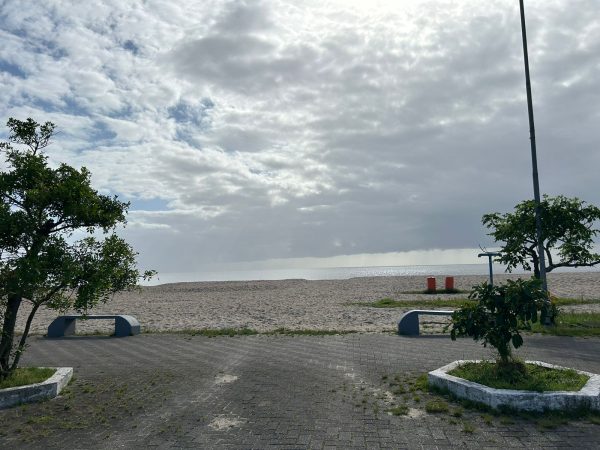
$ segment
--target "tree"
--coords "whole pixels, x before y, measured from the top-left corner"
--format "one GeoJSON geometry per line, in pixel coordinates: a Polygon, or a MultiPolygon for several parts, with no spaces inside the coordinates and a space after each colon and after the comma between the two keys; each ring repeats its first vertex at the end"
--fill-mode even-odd
{"type": "MultiPolygon", "coordinates": [[[[8,141],[0,143],[0,152],[5,154],[7,170],[0,172],[0,306],[2,325],[0,340],[0,380],[6,378],[17,368],[35,313],[42,306],[58,310],[74,309],[85,314],[98,303],[108,301],[114,293],[135,287],[140,277],[132,248],[114,232],[117,225],[126,223],[125,216],[129,204],[99,193],[91,187],[89,171],[84,167],[78,170],[64,163],[55,168],[50,167],[47,156],[41,151],[48,146],[55,132],[55,125],[50,122],[39,124],[31,119],[22,121],[10,118],[7,125],[10,130],[8,141]],[[15,326],[19,310],[26,301],[32,305],[19,343],[15,343],[15,326]],[[83,239],[75,240],[72,235],[76,231],[86,234],[83,239]]],[[[146,279],[154,274],[151,270],[140,274],[146,279]]]]}
{"type": "Polygon", "coordinates": [[[451,339],[456,340],[457,336],[470,336],[476,341],[483,340],[483,346],[489,344],[497,350],[500,364],[507,365],[512,361],[512,346],[518,348],[524,343],[519,331],[523,329],[531,330],[531,324],[538,321],[538,312],[540,312],[540,319],[543,323],[547,317],[552,320],[557,313],[555,307],[548,303],[547,293],[541,288],[541,283],[539,279],[523,280],[519,279],[515,281],[508,280],[506,284],[500,285],[492,285],[485,283],[474,287],[469,296],[470,299],[478,300],[477,304],[464,306],[452,314],[451,339]]]}
{"type": "MultiPolygon", "coordinates": [[[[540,204],[541,232],[546,262],[546,273],[560,267],[594,266],[600,262],[600,254],[593,253],[594,238],[600,231],[593,226],[600,218],[600,209],[576,198],[568,198],[563,196],[551,197],[545,196],[540,204]]],[[[488,234],[499,242],[504,242],[498,261],[507,265],[508,272],[519,266],[530,272],[532,262],[535,277],[540,278],[539,260],[535,224],[535,205],[533,200],[526,200],[516,205],[513,213],[494,213],[483,215],[482,222],[487,228],[493,230],[488,234]]]]}

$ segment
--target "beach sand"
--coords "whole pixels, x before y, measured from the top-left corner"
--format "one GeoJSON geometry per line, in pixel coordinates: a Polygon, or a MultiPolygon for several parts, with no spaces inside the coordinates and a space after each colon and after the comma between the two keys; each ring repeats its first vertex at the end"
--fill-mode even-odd
{"type": "MultiPolygon", "coordinates": [[[[142,288],[138,291],[119,293],[110,303],[98,305],[91,314],[128,314],[138,318],[143,331],[172,331],[246,327],[260,331],[270,331],[278,328],[332,330],[348,330],[372,332],[395,331],[397,322],[402,312],[412,308],[381,309],[355,305],[360,302],[372,302],[385,298],[411,300],[425,300],[463,297],[467,295],[436,295],[410,294],[406,292],[424,290],[426,283],[426,276],[404,276],[400,277],[378,277],[312,281],[302,280],[207,282],[174,283],[142,288]]],[[[550,292],[560,297],[587,298],[600,298],[600,272],[584,273],[553,273],[548,276],[550,292]]],[[[40,308],[31,327],[31,333],[44,334],[50,322],[60,313],[40,308]]],[[[109,332],[113,329],[110,321],[91,320],[77,322],[78,333],[109,332]]],[[[455,276],[455,288],[468,291],[473,285],[486,281],[487,276],[455,276]]],[[[18,330],[23,330],[28,308],[22,308],[18,320],[18,330]]],[[[600,299],[598,305],[575,306],[567,309],[600,311],[600,299]]],[[[446,319],[432,317],[430,322],[425,321],[425,330],[429,326],[436,328],[446,319]]],[[[495,282],[502,282],[508,278],[526,277],[522,275],[495,275],[495,282]]],[[[445,277],[437,277],[437,287],[443,287],[445,277]]]]}

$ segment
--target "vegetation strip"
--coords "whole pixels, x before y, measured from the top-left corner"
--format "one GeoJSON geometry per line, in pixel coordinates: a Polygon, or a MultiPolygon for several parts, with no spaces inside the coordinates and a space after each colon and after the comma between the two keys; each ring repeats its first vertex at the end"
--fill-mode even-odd
{"type": "MultiPolygon", "coordinates": [[[[531,332],[550,335],[565,336],[577,336],[581,337],[592,336],[600,336],[600,313],[561,313],[558,317],[557,324],[552,326],[544,326],[539,323],[533,324],[531,332]]],[[[354,330],[336,330],[304,329],[292,330],[294,329],[280,328],[269,331],[258,331],[254,329],[246,328],[225,328],[223,329],[190,329],[161,331],[157,330],[143,330],[146,333],[182,334],[196,336],[196,335],[209,337],[226,336],[273,335],[283,335],[296,336],[300,335],[315,336],[340,335],[357,333],[360,331],[354,330]]],[[[411,306],[421,307],[424,306],[438,306],[436,305],[429,305],[412,304],[411,306]]],[[[390,332],[395,332],[395,330],[390,330],[390,332]]]]}
{"type": "Polygon", "coordinates": [[[0,389],[15,387],[44,382],[53,375],[57,370],[53,368],[38,368],[34,367],[32,368],[18,368],[8,377],[0,381],[0,389]]]}
{"type": "Polygon", "coordinates": [[[377,308],[412,308],[419,307],[417,308],[426,307],[461,307],[467,304],[472,304],[475,302],[465,299],[447,299],[447,300],[439,298],[430,300],[394,300],[389,298],[385,298],[374,302],[364,302],[356,303],[353,305],[361,306],[365,306],[377,308]]]}
{"type": "Polygon", "coordinates": [[[269,336],[274,335],[284,335],[295,336],[299,335],[308,336],[318,336],[339,335],[359,333],[355,330],[332,330],[310,329],[296,329],[278,328],[274,330],[261,332],[250,328],[224,328],[222,329],[191,329],[159,331],[148,330],[144,333],[182,334],[194,336],[202,336],[209,337],[226,336],[231,337],[236,336],[265,335],[269,336]]]}
{"type": "Polygon", "coordinates": [[[588,376],[579,373],[572,369],[553,369],[533,364],[512,363],[508,368],[493,362],[486,361],[477,363],[466,363],[448,372],[451,375],[481,384],[492,388],[501,389],[523,390],[540,392],[549,391],[579,391],[589,380],[588,376]]]}
{"type": "Polygon", "coordinates": [[[556,324],[552,326],[545,326],[538,323],[533,325],[532,331],[537,333],[561,336],[600,336],[600,313],[573,313],[561,312],[556,319],[556,324]]]}
{"type": "MultiPolygon", "coordinates": [[[[460,298],[444,299],[440,298],[429,300],[394,300],[390,298],[386,298],[373,302],[362,302],[353,304],[359,306],[365,306],[379,308],[398,308],[431,307],[454,307],[459,308],[468,305],[474,305],[478,301],[465,298],[460,298]]],[[[596,304],[600,305],[600,299],[595,299],[557,298],[552,301],[557,306],[582,305],[591,304],[596,304]]]]}
{"type": "Polygon", "coordinates": [[[457,288],[454,288],[450,289],[445,289],[427,290],[429,289],[424,290],[420,290],[404,291],[400,293],[404,294],[424,294],[428,295],[445,294],[468,294],[469,291],[456,289],[457,288]]]}

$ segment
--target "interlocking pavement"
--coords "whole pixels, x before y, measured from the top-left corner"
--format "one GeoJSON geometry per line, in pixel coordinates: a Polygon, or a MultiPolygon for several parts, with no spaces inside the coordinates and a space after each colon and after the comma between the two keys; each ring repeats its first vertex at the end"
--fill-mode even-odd
{"type": "MultiPolygon", "coordinates": [[[[391,334],[354,334],[335,336],[251,336],[210,338],[198,336],[158,334],[144,334],[125,338],[114,338],[93,336],[52,339],[32,337],[22,365],[74,367],[76,379],[58,399],[0,411],[0,448],[68,448],[72,449],[157,448],[311,449],[388,448],[499,448],[516,447],[539,448],[600,448],[600,426],[585,420],[572,420],[567,423],[547,424],[542,421],[491,415],[461,408],[450,401],[450,413],[428,414],[424,405],[434,397],[415,389],[412,383],[417,376],[454,360],[490,357],[490,351],[466,338],[453,342],[446,336],[403,337],[391,334]],[[409,414],[396,416],[386,411],[399,404],[409,405],[409,414]]],[[[534,335],[527,338],[520,356],[600,373],[600,339],[561,338],[534,335]]]]}

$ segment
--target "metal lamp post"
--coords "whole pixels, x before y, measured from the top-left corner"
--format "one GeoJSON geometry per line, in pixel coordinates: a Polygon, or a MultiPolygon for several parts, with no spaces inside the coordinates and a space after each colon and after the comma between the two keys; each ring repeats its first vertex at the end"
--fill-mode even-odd
{"type": "Polygon", "coordinates": [[[494,285],[493,278],[493,258],[501,255],[501,253],[495,252],[484,252],[479,254],[478,253],[478,257],[482,257],[483,256],[488,257],[489,269],[489,276],[490,282],[488,283],[492,286],[494,285]]]}
{"type": "Polygon", "coordinates": [[[531,88],[529,66],[524,5],[524,0],[520,0],[520,11],[522,36],[525,70],[526,86],[530,135],[532,164],[533,172],[533,181],[535,208],[536,233],[540,268],[540,276],[544,291],[547,291],[547,284],[545,262],[545,256],[542,237],[541,226],[540,195],[538,174],[536,145],[534,121],[531,88]]]}

